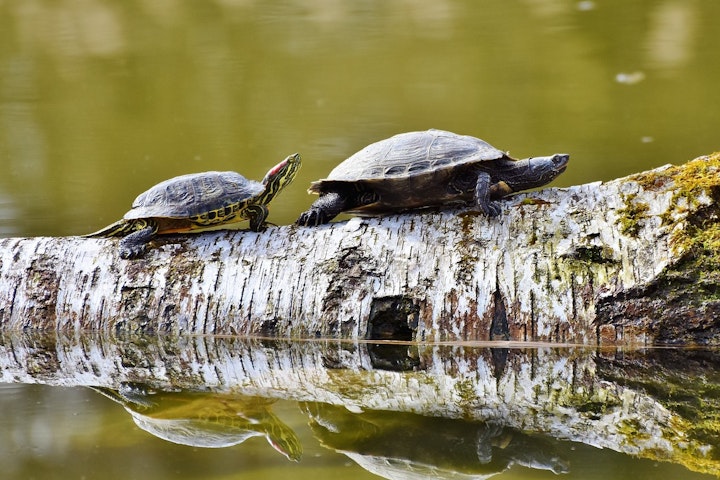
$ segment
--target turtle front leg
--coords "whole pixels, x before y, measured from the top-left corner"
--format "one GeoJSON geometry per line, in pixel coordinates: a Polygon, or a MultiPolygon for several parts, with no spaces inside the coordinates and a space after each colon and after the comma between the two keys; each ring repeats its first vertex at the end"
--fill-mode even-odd
{"type": "Polygon", "coordinates": [[[301,226],[315,226],[327,223],[347,208],[347,199],[336,192],[330,192],[321,195],[319,199],[314,202],[309,209],[301,214],[295,223],[301,226]]]}
{"type": "Polygon", "coordinates": [[[130,259],[142,256],[145,252],[147,247],[147,243],[154,237],[158,228],[154,222],[152,223],[148,223],[145,227],[126,236],[119,242],[119,249],[120,257],[124,259],[130,259]]]}
{"type": "Polygon", "coordinates": [[[266,226],[266,220],[269,214],[269,211],[266,205],[262,204],[255,204],[247,206],[245,212],[245,216],[249,219],[250,223],[250,228],[252,231],[259,232],[265,230],[266,226]]]}
{"type": "Polygon", "coordinates": [[[484,213],[490,217],[496,217],[500,215],[501,211],[500,207],[497,203],[490,200],[491,188],[491,176],[484,172],[479,172],[478,174],[475,192],[475,202],[477,207],[484,213]]]}

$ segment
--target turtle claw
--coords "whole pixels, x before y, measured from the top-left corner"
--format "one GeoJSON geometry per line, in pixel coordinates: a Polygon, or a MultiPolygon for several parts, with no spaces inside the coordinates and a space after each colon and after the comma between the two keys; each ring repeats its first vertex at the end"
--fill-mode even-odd
{"type": "Polygon", "coordinates": [[[497,203],[493,202],[488,204],[483,208],[482,209],[485,214],[490,217],[499,217],[501,214],[501,209],[500,207],[497,203]]]}
{"type": "Polygon", "coordinates": [[[147,227],[143,229],[129,234],[120,241],[119,250],[120,257],[124,259],[131,259],[141,257],[145,252],[147,247],[147,243],[154,235],[157,229],[153,227],[147,227]]]}
{"type": "Polygon", "coordinates": [[[278,227],[278,225],[274,223],[270,222],[265,222],[261,224],[261,225],[253,227],[251,226],[250,230],[251,230],[255,232],[262,232],[266,231],[269,227],[278,227]]]}
{"type": "Polygon", "coordinates": [[[296,221],[295,224],[301,226],[311,226],[318,225],[316,212],[311,211],[313,210],[309,210],[302,213],[296,221]]]}
{"type": "Polygon", "coordinates": [[[486,216],[490,218],[495,218],[501,216],[501,207],[495,202],[484,204],[478,204],[474,207],[469,210],[468,213],[472,213],[476,215],[481,215],[486,216]]]}
{"type": "Polygon", "coordinates": [[[119,254],[121,258],[126,259],[134,259],[140,257],[145,253],[146,249],[146,245],[121,245],[119,250],[119,254]]]}
{"type": "Polygon", "coordinates": [[[350,201],[344,196],[337,192],[329,192],[321,194],[320,198],[313,203],[310,208],[301,214],[295,223],[301,226],[316,226],[330,222],[335,217],[340,213],[356,203],[350,201]]]}
{"type": "Polygon", "coordinates": [[[317,209],[311,208],[301,214],[295,223],[300,226],[317,226],[328,222],[328,220],[322,212],[317,209]]]}

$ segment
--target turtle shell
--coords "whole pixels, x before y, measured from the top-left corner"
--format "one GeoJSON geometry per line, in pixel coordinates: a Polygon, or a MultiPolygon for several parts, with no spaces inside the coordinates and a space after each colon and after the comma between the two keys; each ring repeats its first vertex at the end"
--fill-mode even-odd
{"type": "Polygon", "coordinates": [[[246,202],[262,193],[265,187],[261,183],[247,179],[236,172],[220,172],[213,171],[179,176],[159,183],[137,197],[133,203],[132,209],[123,216],[127,220],[156,217],[161,218],[174,218],[183,219],[200,215],[229,206],[246,202]]]}
{"type": "Polygon", "coordinates": [[[323,182],[348,182],[368,180],[391,180],[417,176],[447,169],[451,170],[459,166],[508,158],[506,153],[477,138],[440,130],[431,129],[427,131],[403,133],[367,146],[347,159],[330,172],[327,179],[314,182],[310,188],[311,192],[320,193],[323,182]]]}

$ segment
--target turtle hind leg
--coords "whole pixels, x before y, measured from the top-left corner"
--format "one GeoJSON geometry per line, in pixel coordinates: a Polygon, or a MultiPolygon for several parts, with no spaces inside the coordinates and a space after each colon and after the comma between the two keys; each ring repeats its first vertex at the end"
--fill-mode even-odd
{"type": "Polygon", "coordinates": [[[146,251],[148,242],[154,237],[157,231],[157,225],[147,225],[147,226],[126,236],[120,241],[119,248],[120,257],[126,259],[136,258],[142,256],[146,251]]]}
{"type": "Polygon", "coordinates": [[[495,217],[499,216],[501,212],[500,205],[496,202],[491,201],[491,185],[492,181],[490,175],[484,172],[479,172],[478,174],[475,191],[475,204],[482,212],[490,217],[495,217]]]}
{"type": "Polygon", "coordinates": [[[327,223],[340,213],[348,208],[346,197],[336,192],[330,192],[321,195],[321,197],[314,202],[309,209],[301,214],[295,223],[301,226],[315,226],[327,223]]]}

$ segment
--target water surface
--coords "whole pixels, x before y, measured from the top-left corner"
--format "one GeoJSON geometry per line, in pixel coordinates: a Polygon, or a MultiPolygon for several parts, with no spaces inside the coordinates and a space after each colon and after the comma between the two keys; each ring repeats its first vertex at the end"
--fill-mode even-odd
{"type": "Polygon", "coordinates": [[[347,342],[293,342],[211,337],[66,336],[34,335],[2,335],[0,353],[4,385],[0,390],[3,461],[7,478],[78,478],[259,478],[327,478],[339,474],[346,478],[509,478],[654,478],[710,478],[720,472],[717,429],[718,403],[718,353],[710,350],[633,350],[501,344],[468,345],[383,344],[347,342]]]}
{"type": "Polygon", "coordinates": [[[323,177],[335,164],[369,143],[406,131],[439,128],[480,137],[518,157],[564,152],[572,154],[570,169],[553,184],[560,186],[613,178],[667,163],[679,163],[718,149],[717,135],[720,71],[716,54],[720,41],[713,32],[720,5],[713,1],[583,2],[532,1],[502,2],[443,0],[428,2],[384,2],[289,1],[125,2],[22,0],[0,4],[0,172],[0,231],[7,235],[68,235],[92,231],[122,216],[138,193],[166,178],[195,171],[232,169],[256,180],[288,154],[299,150],[306,161],[297,181],[274,202],[271,221],[289,224],[313,199],[304,192],[311,180],[323,177]]]}

